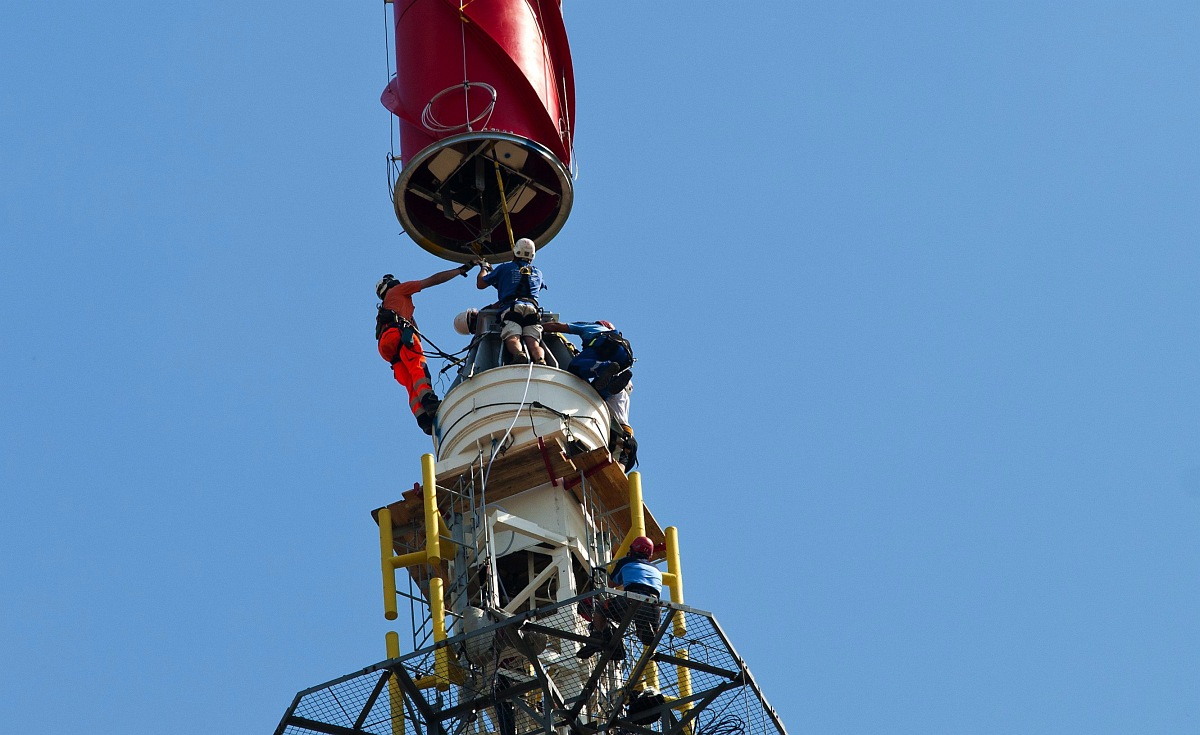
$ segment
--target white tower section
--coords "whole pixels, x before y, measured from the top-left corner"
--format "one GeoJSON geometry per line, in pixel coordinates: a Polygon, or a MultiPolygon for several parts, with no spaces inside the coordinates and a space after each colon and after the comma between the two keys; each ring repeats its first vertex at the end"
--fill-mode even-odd
{"type": "Polygon", "coordinates": [[[471,462],[481,455],[490,457],[493,448],[519,446],[559,431],[590,449],[608,446],[610,418],[608,406],[587,383],[566,371],[540,365],[506,365],[479,373],[452,388],[443,401],[437,417],[436,452],[439,473],[471,462]]]}
{"type": "Polygon", "coordinates": [[[586,382],[563,370],[540,365],[508,365],[489,369],[460,382],[447,394],[438,413],[435,437],[438,481],[470,488],[472,513],[455,515],[471,551],[467,558],[456,558],[460,578],[451,583],[450,610],[461,614],[466,607],[485,607],[514,612],[550,601],[560,601],[573,597],[592,568],[603,563],[613,541],[597,533],[597,522],[587,510],[582,493],[569,491],[554,469],[567,454],[580,456],[592,451],[607,452],[610,417],[606,404],[586,382]]]}
{"type": "Polygon", "coordinates": [[[606,563],[628,529],[627,482],[623,469],[608,453],[611,417],[607,405],[584,380],[554,367],[524,364],[493,367],[463,379],[445,396],[437,417],[435,439],[438,485],[468,496],[451,524],[467,553],[456,556],[447,604],[451,612],[460,614],[469,606],[516,612],[575,597],[595,569],[606,563]],[[626,506],[624,523],[611,517],[612,506],[626,506]]]}

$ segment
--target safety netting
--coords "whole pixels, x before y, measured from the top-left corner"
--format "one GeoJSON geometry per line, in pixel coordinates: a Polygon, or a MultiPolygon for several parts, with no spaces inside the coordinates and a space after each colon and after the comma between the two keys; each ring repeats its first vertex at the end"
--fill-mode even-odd
{"type": "Polygon", "coordinates": [[[404,656],[382,662],[299,693],[276,730],[276,735],[323,733],[329,735],[531,735],[535,733],[661,733],[665,735],[786,735],[786,730],[711,613],[613,589],[601,589],[518,615],[487,614],[483,626],[404,656]]]}

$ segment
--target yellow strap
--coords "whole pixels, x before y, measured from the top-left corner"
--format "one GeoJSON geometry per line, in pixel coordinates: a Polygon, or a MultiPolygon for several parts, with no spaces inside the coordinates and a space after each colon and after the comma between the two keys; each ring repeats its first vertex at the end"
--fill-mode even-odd
{"type": "Polygon", "coordinates": [[[501,175],[499,163],[493,158],[496,176],[500,192],[502,207],[502,211],[510,243],[510,248],[515,247],[515,241],[507,207],[505,191],[501,175]]]}

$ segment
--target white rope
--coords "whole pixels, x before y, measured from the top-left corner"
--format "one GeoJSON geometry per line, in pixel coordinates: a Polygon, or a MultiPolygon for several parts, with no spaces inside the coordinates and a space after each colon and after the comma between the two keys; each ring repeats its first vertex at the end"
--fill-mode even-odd
{"type": "Polygon", "coordinates": [[[484,476],[482,485],[483,489],[482,492],[486,492],[487,479],[490,475],[490,470],[497,453],[496,448],[503,447],[516,424],[525,405],[531,380],[534,364],[532,359],[529,364],[529,370],[526,379],[523,395],[520,403],[515,413],[514,418],[500,442],[494,446],[484,476]]]}
{"type": "Polygon", "coordinates": [[[497,90],[489,83],[464,81],[461,85],[455,85],[446,88],[434,95],[425,106],[421,115],[421,125],[433,133],[445,133],[464,128],[470,132],[472,125],[483,120],[482,127],[486,128],[489,122],[498,98],[497,90]],[[465,96],[469,94],[471,87],[478,87],[487,91],[490,96],[490,100],[484,110],[478,115],[473,118],[469,118],[469,108],[465,109],[466,122],[459,124],[445,124],[439,121],[433,112],[433,106],[440,98],[456,90],[461,86],[465,96]]]}
{"type": "Polygon", "coordinates": [[[513,420],[499,443],[493,446],[489,460],[481,481],[480,498],[479,507],[485,531],[485,547],[486,561],[491,578],[490,585],[494,604],[499,608],[499,602],[497,586],[499,581],[494,544],[494,535],[489,532],[489,524],[487,520],[486,487],[492,464],[497,454],[497,448],[503,447],[520,417],[526,402],[534,364],[531,359],[526,379],[523,395],[513,420]]]}

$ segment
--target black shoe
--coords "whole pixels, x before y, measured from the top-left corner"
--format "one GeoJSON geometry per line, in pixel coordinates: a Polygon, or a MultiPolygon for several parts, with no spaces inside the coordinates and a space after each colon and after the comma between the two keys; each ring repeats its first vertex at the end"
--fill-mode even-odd
{"type": "Polygon", "coordinates": [[[426,413],[431,415],[436,414],[440,406],[441,400],[431,391],[423,394],[420,399],[420,404],[426,413]]]}
{"type": "MultiPolygon", "coordinates": [[[[612,628],[606,627],[598,630],[594,628],[589,636],[589,640],[576,654],[578,658],[585,659],[589,658],[602,650],[612,642],[614,638],[614,632],[612,628]]],[[[624,660],[624,649],[618,641],[620,660],[624,660]]]]}
{"type": "Polygon", "coordinates": [[[616,648],[611,659],[615,662],[621,662],[625,660],[627,655],[627,652],[622,642],[618,641],[616,648]]]}
{"type": "MultiPolygon", "coordinates": [[[[586,660],[602,650],[602,647],[593,642],[589,642],[582,647],[576,654],[578,658],[586,660]]],[[[626,660],[627,652],[622,642],[618,642],[612,656],[612,661],[619,662],[626,660]]]]}
{"type": "Polygon", "coordinates": [[[614,377],[620,372],[620,367],[614,362],[603,363],[604,367],[597,371],[596,377],[592,381],[592,385],[595,390],[603,395],[612,382],[614,377]]]}
{"type": "Polygon", "coordinates": [[[624,390],[631,381],[632,373],[627,370],[619,370],[606,388],[609,395],[614,395],[624,390]]]}
{"type": "Polygon", "coordinates": [[[423,413],[416,416],[416,421],[423,432],[428,435],[432,435],[433,431],[433,416],[427,413],[423,413]]]}

